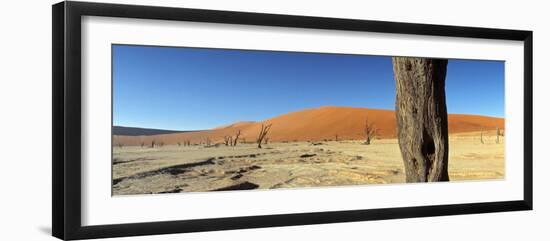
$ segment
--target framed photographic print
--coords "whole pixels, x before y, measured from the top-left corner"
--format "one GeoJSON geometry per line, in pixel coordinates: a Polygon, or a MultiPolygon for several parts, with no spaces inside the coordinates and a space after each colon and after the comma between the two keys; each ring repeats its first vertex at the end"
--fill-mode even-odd
{"type": "Polygon", "coordinates": [[[253,13],[65,1],[53,6],[53,235],[62,239],[79,239],[374,220],[524,210],[532,210],[532,31],[526,31],[253,13]]]}

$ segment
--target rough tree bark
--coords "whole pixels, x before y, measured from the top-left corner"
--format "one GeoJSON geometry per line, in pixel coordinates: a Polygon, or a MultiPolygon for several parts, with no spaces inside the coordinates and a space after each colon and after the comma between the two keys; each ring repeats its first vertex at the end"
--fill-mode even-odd
{"type": "Polygon", "coordinates": [[[425,182],[448,181],[448,128],[445,89],[445,83],[447,64],[448,60],[437,59],[406,57],[394,57],[392,59],[397,92],[396,103],[397,130],[400,149],[404,163],[407,182],[425,182]]]}

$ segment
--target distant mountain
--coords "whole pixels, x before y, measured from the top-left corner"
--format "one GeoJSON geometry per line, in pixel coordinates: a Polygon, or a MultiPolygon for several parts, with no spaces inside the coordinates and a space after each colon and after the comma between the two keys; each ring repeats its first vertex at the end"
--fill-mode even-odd
{"type": "Polygon", "coordinates": [[[184,131],[164,130],[160,129],[142,128],[133,127],[117,126],[113,126],[112,133],[113,135],[134,136],[147,136],[165,134],[185,133],[191,131],[184,131]]]}
{"type": "MultiPolygon", "coordinates": [[[[117,136],[115,141],[128,145],[138,145],[142,142],[161,141],[167,144],[173,144],[183,141],[190,141],[194,143],[204,142],[207,138],[214,143],[223,142],[224,136],[233,136],[240,130],[240,140],[254,141],[260,131],[262,123],[273,124],[272,128],[267,135],[270,141],[306,141],[311,140],[315,141],[333,139],[338,135],[338,139],[362,139],[366,120],[374,124],[379,138],[396,138],[397,131],[395,111],[388,110],[348,107],[320,107],[312,109],[307,109],[285,114],[258,122],[239,122],[207,130],[182,133],[177,133],[149,136],[145,138],[138,138],[130,136],[117,136]]],[[[504,118],[499,118],[475,115],[455,114],[448,114],[448,129],[450,134],[473,132],[483,130],[493,130],[497,127],[504,130],[504,118]]]]}

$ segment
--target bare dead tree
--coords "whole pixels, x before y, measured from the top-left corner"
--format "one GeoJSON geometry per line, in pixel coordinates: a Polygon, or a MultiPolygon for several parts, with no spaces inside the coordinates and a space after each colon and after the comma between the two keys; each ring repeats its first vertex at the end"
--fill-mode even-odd
{"type": "Polygon", "coordinates": [[[335,137],[335,141],[338,141],[338,134],[336,134],[335,137]]]}
{"type": "Polygon", "coordinates": [[[398,140],[405,168],[407,182],[425,182],[448,181],[448,126],[445,90],[445,81],[448,61],[444,59],[421,58],[411,57],[393,57],[392,61],[396,86],[396,112],[398,140]]]}
{"type": "Polygon", "coordinates": [[[258,148],[262,148],[261,144],[264,139],[269,131],[272,125],[272,124],[265,125],[262,123],[261,129],[257,139],[258,148]]]}
{"type": "Polygon", "coordinates": [[[206,138],[206,146],[210,146],[211,145],[211,141],[210,138],[206,138]]]}
{"type": "Polygon", "coordinates": [[[500,129],[497,125],[496,130],[496,144],[499,144],[500,140],[499,141],[500,133],[500,129]]]}
{"type": "Polygon", "coordinates": [[[479,133],[479,139],[481,142],[481,144],[485,144],[485,142],[483,140],[483,127],[481,127],[481,131],[479,133]]]}
{"type": "Polygon", "coordinates": [[[233,141],[233,146],[236,146],[238,142],[238,140],[241,134],[241,132],[242,131],[238,130],[235,137],[233,141]]]}
{"type": "Polygon", "coordinates": [[[155,144],[155,140],[152,140],[151,144],[151,148],[154,148],[156,143],[155,144]]]}
{"type": "Polygon", "coordinates": [[[224,142],[225,146],[226,146],[230,145],[230,141],[229,136],[224,136],[224,142]]]}
{"type": "Polygon", "coordinates": [[[375,138],[376,129],[375,125],[371,122],[369,122],[368,117],[365,122],[364,133],[365,142],[363,143],[366,145],[370,145],[372,140],[375,138]]]}

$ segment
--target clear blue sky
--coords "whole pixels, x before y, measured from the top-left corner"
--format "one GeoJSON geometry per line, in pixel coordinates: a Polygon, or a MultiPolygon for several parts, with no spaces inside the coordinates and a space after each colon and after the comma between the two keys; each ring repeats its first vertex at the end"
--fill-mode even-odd
{"type": "MultiPolygon", "coordinates": [[[[159,47],[113,45],[113,125],[180,130],[194,130],[207,129],[239,121],[257,121],[294,111],[323,106],[343,106],[394,109],[395,101],[395,85],[390,57],[377,56],[285,52],[159,47]]],[[[449,113],[475,114],[500,117],[504,117],[504,61],[450,60],[446,80],[447,107],[449,113]]]]}

